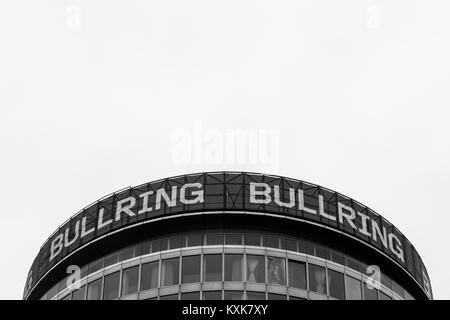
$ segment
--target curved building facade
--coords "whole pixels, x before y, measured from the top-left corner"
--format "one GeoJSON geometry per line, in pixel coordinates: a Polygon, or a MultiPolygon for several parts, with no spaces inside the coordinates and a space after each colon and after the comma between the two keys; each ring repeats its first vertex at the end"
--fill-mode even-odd
{"type": "Polygon", "coordinates": [[[211,172],[172,177],[121,190],[96,201],[73,216],[54,232],[42,246],[29,271],[24,290],[23,299],[55,299],[74,300],[125,299],[253,300],[278,299],[299,300],[308,299],[395,300],[432,299],[431,285],[426,268],[414,247],[399,230],[377,213],[360,203],[335,191],[303,181],[271,175],[237,172],[211,172]]]}

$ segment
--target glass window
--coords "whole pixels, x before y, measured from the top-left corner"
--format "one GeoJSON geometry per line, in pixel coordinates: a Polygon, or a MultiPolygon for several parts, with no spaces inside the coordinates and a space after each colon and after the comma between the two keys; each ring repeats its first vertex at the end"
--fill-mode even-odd
{"type": "Polygon", "coordinates": [[[152,253],[161,251],[161,239],[156,239],[151,242],[151,251],[152,253]]]}
{"type": "Polygon", "coordinates": [[[119,252],[119,259],[120,261],[124,261],[130,259],[132,259],[134,256],[134,247],[129,247],[124,249],[119,252]]]}
{"type": "Polygon", "coordinates": [[[103,265],[104,259],[102,258],[89,264],[89,274],[91,274],[103,268],[103,265]]]}
{"type": "Polygon", "coordinates": [[[244,237],[244,244],[250,246],[260,246],[261,244],[260,235],[256,234],[245,234],[244,237]]]}
{"type": "Polygon", "coordinates": [[[103,299],[106,300],[111,300],[115,299],[119,297],[119,288],[120,276],[120,272],[116,272],[105,276],[104,281],[103,299]]]}
{"type": "Polygon", "coordinates": [[[297,252],[297,242],[294,240],[290,239],[286,239],[286,248],[287,250],[297,252]]]}
{"type": "Polygon", "coordinates": [[[171,294],[173,295],[168,295],[162,296],[161,295],[160,300],[178,300],[178,294],[171,294]]]}
{"type": "Polygon", "coordinates": [[[242,292],[238,291],[225,291],[224,294],[224,300],[243,300],[242,297],[242,292]]]}
{"type": "Polygon", "coordinates": [[[114,264],[118,262],[119,261],[119,257],[117,252],[116,252],[112,254],[107,256],[105,259],[105,264],[104,266],[105,268],[114,264]]]}
{"type": "Polygon", "coordinates": [[[209,245],[223,245],[224,243],[224,238],[223,234],[210,234],[206,235],[206,244],[209,245]]]}
{"type": "Polygon", "coordinates": [[[155,261],[153,262],[147,263],[142,265],[141,278],[141,291],[156,288],[158,287],[158,281],[159,265],[159,261],[155,261]]]}
{"type": "Polygon", "coordinates": [[[332,261],[342,265],[345,265],[345,259],[343,255],[335,251],[332,251],[331,254],[331,259],[332,261]]]}
{"type": "Polygon", "coordinates": [[[345,294],[344,275],[341,273],[337,272],[333,270],[328,269],[328,277],[329,291],[329,295],[334,298],[337,298],[342,300],[345,299],[345,294]]]}
{"type": "Polygon", "coordinates": [[[170,259],[162,260],[161,271],[161,282],[162,286],[166,286],[175,285],[179,283],[179,258],[172,258],[170,259]]]}
{"type": "Polygon", "coordinates": [[[141,254],[144,255],[151,253],[151,242],[149,241],[145,241],[147,242],[142,243],[141,248],[141,254]]]}
{"type": "Polygon", "coordinates": [[[361,286],[361,282],[358,280],[348,276],[345,277],[346,287],[346,299],[349,300],[361,300],[362,298],[361,286]]]}
{"type": "Polygon", "coordinates": [[[381,291],[379,291],[379,300],[392,300],[392,298],[381,291]]]}
{"type": "Polygon", "coordinates": [[[222,300],[222,292],[220,291],[203,291],[202,296],[204,301],[205,300],[222,300]]]}
{"type": "Polygon", "coordinates": [[[284,285],[286,284],[285,273],[285,259],[281,258],[271,257],[269,255],[268,260],[267,270],[268,272],[268,280],[269,284],[273,284],[284,285]]]}
{"type": "Polygon", "coordinates": [[[226,234],[225,237],[225,244],[230,245],[242,245],[242,236],[239,234],[226,234]]]}
{"type": "Polygon", "coordinates": [[[163,239],[161,239],[161,251],[168,250],[169,248],[169,239],[165,238],[163,239]]]}
{"type": "Polygon", "coordinates": [[[326,277],[325,272],[325,268],[311,264],[308,265],[309,271],[309,289],[312,291],[323,294],[326,294],[326,283],[325,281],[326,277]]]}
{"type": "Polygon", "coordinates": [[[181,300],[200,300],[200,292],[191,292],[187,293],[182,293],[181,296],[181,300]]]}
{"type": "Polygon", "coordinates": [[[181,248],[182,246],[182,238],[180,237],[172,237],[174,238],[170,238],[170,249],[174,249],[181,248]]]}
{"type": "Polygon", "coordinates": [[[247,300],[266,300],[265,293],[263,292],[248,292],[246,293],[247,297],[247,300]]]}
{"type": "Polygon", "coordinates": [[[85,298],[85,292],[86,286],[83,286],[78,289],[74,291],[73,290],[72,296],[72,300],[84,300],[85,298]]]}
{"type": "Polygon", "coordinates": [[[370,289],[367,284],[363,283],[364,296],[364,300],[378,300],[377,294],[377,290],[374,288],[370,289]]]}
{"type": "Polygon", "coordinates": [[[361,272],[361,263],[358,261],[349,257],[347,257],[346,265],[350,268],[355,270],[359,272],[361,272]]]}
{"type": "Polygon", "coordinates": [[[251,255],[247,255],[247,281],[251,282],[264,283],[265,281],[265,261],[264,263],[265,257],[263,256],[251,255]]]}
{"type": "Polygon", "coordinates": [[[204,281],[222,281],[222,255],[220,254],[216,254],[212,255],[205,255],[203,256],[204,262],[204,281]]]}
{"type": "Polygon", "coordinates": [[[279,248],[279,237],[275,236],[266,236],[264,237],[265,243],[265,247],[278,248],[279,248]]]}
{"type": "Polygon", "coordinates": [[[238,254],[225,254],[225,281],[242,281],[243,279],[243,256],[238,254]]]}
{"type": "Polygon", "coordinates": [[[191,236],[187,236],[187,245],[188,247],[201,246],[203,245],[203,236],[201,235],[189,235],[191,236]]]}
{"type": "Polygon", "coordinates": [[[325,259],[329,259],[329,253],[327,249],[325,247],[317,245],[315,251],[317,257],[325,259]]]}
{"type": "Polygon", "coordinates": [[[298,252],[302,253],[306,253],[306,242],[302,240],[299,240],[298,243],[298,252]]]}
{"type": "Polygon", "coordinates": [[[287,300],[287,296],[286,295],[276,294],[268,293],[268,300],[287,300]]]}
{"type": "Polygon", "coordinates": [[[101,290],[102,280],[101,278],[99,279],[94,281],[88,284],[87,299],[88,300],[100,300],[101,298],[101,290]]]}
{"type": "Polygon", "coordinates": [[[128,268],[123,270],[122,273],[122,296],[123,296],[134,293],[138,291],[139,266],[133,266],[135,267],[128,268]]]}
{"type": "Polygon", "coordinates": [[[200,282],[200,255],[196,255],[194,256],[190,256],[182,257],[182,283],[185,283],[200,282]]]}
{"type": "Polygon", "coordinates": [[[306,289],[306,264],[302,262],[298,262],[290,260],[287,262],[289,263],[288,268],[289,266],[289,286],[302,289],[306,289]]]}

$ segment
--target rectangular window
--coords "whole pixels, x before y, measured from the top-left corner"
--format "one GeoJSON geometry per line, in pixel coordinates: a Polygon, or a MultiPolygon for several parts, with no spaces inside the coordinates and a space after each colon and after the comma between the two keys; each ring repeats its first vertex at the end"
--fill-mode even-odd
{"type": "Polygon", "coordinates": [[[288,264],[289,270],[289,286],[306,290],[306,264],[302,262],[298,262],[290,260],[289,261],[289,266],[288,264]]]}
{"type": "Polygon", "coordinates": [[[279,294],[276,294],[268,293],[268,300],[287,300],[287,296],[279,294]]]}
{"type": "Polygon", "coordinates": [[[203,271],[204,277],[203,281],[222,281],[222,255],[220,254],[215,254],[213,255],[205,255],[203,256],[204,264],[204,273],[203,271]]]}
{"type": "Polygon", "coordinates": [[[290,239],[286,239],[286,248],[287,250],[297,252],[297,242],[294,240],[290,239]]]}
{"type": "Polygon", "coordinates": [[[185,283],[200,282],[200,255],[195,255],[197,256],[190,256],[182,257],[182,283],[185,283]]]}
{"type": "Polygon", "coordinates": [[[119,260],[122,261],[128,260],[133,258],[134,256],[134,251],[135,247],[129,247],[124,249],[119,252],[119,260]]]}
{"type": "Polygon", "coordinates": [[[78,289],[74,291],[73,290],[72,296],[72,300],[84,300],[85,298],[85,296],[86,286],[83,286],[78,289]]]}
{"type": "Polygon", "coordinates": [[[141,291],[156,288],[158,287],[158,281],[159,265],[159,261],[155,261],[153,262],[147,263],[142,265],[141,278],[141,291]]]}
{"type": "Polygon", "coordinates": [[[225,291],[224,294],[224,300],[242,300],[242,292],[238,291],[225,291]]]}
{"type": "Polygon", "coordinates": [[[361,286],[361,282],[358,280],[348,276],[345,277],[346,287],[346,299],[349,300],[361,300],[362,298],[361,286]]]}
{"type": "Polygon", "coordinates": [[[153,253],[161,251],[161,239],[156,239],[151,242],[151,252],[153,253]]]}
{"type": "Polygon", "coordinates": [[[263,256],[251,255],[247,255],[247,281],[251,282],[264,283],[265,281],[265,257],[263,256]]]}
{"type": "Polygon", "coordinates": [[[226,234],[225,237],[225,244],[230,245],[242,245],[242,236],[239,234],[226,234]]]}
{"type": "Polygon", "coordinates": [[[261,246],[261,242],[260,237],[261,239],[260,235],[254,234],[245,234],[244,237],[244,244],[248,246],[261,246]]]}
{"type": "Polygon", "coordinates": [[[243,281],[243,256],[238,254],[225,254],[225,281],[243,281]]]}
{"type": "Polygon", "coordinates": [[[182,238],[180,237],[172,237],[174,238],[170,238],[170,249],[174,249],[181,248],[182,246],[182,238]]]}
{"type": "Polygon", "coordinates": [[[206,237],[206,244],[209,245],[223,245],[224,243],[224,235],[222,234],[207,234],[206,237]]]}
{"type": "Polygon", "coordinates": [[[91,274],[103,268],[104,264],[104,259],[102,258],[89,264],[89,274],[91,274]]]}
{"type": "Polygon", "coordinates": [[[119,297],[120,272],[116,272],[105,276],[104,281],[103,299],[106,300],[111,300],[115,299],[119,297]]]}
{"type": "Polygon", "coordinates": [[[139,266],[133,266],[135,267],[128,268],[123,270],[122,273],[122,296],[123,296],[134,293],[138,291],[139,266]]]}
{"type": "Polygon", "coordinates": [[[201,246],[203,245],[203,236],[201,235],[189,235],[191,236],[187,236],[187,245],[188,247],[201,246]]]}
{"type": "Polygon", "coordinates": [[[366,285],[368,284],[363,283],[364,295],[364,300],[378,300],[377,291],[375,288],[369,289],[370,288],[366,285]]]}
{"type": "Polygon", "coordinates": [[[309,290],[319,293],[324,294],[326,294],[326,283],[325,281],[326,277],[325,272],[325,268],[311,264],[308,265],[309,271],[309,290]]]}
{"type": "Polygon", "coordinates": [[[267,261],[267,265],[268,279],[269,284],[285,285],[286,283],[285,272],[285,260],[284,258],[280,258],[272,257],[269,256],[267,261]]]}
{"type": "Polygon", "coordinates": [[[263,292],[247,292],[247,300],[266,300],[265,293],[263,292]]]}
{"type": "Polygon", "coordinates": [[[182,293],[181,296],[181,300],[200,300],[200,292],[191,292],[187,293],[182,293]]]}
{"type": "Polygon", "coordinates": [[[112,254],[107,256],[105,259],[105,268],[114,264],[118,262],[119,261],[119,257],[117,252],[116,252],[112,254]]]}
{"type": "Polygon", "coordinates": [[[275,236],[265,236],[264,239],[265,247],[275,248],[279,248],[279,237],[275,236]]]}
{"type": "Polygon", "coordinates": [[[220,291],[203,291],[202,296],[202,300],[222,300],[222,292],[220,291]]]}
{"type": "Polygon", "coordinates": [[[147,242],[142,243],[141,248],[141,255],[145,255],[151,253],[151,242],[149,241],[145,241],[147,242]]]}
{"type": "Polygon", "coordinates": [[[88,300],[100,300],[101,298],[101,292],[102,280],[101,278],[99,279],[94,281],[88,284],[87,299],[88,300]]]}
{"type": "Polygon", "coordinates": [[[328,272],[329,294],[332,297],[343,300],[345,297],[344,274],[329,269],[328,272]]]}
{"type": "Polygon", "coordinates": [[[175,285],[179,284],[179,258],[172,258],[170,259],[162,260],[161,271],[161,282],[162,286],[166,286],[175,285]]]}

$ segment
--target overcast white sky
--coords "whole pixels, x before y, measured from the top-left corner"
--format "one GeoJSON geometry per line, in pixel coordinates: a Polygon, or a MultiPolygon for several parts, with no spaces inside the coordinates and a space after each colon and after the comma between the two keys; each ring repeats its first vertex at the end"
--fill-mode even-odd
{"type": "Polygon", "coordinates": [[[30,1],[0,1],[0,191],[2,207],[0,215],[1,277],[0,298],[20,299],[29,268],[41,245],[52,232],[70,216],[97,199],[119,189],[174,175],[209,170],[244,170],[284,175],[317,183],[350,196],[371,207],[397,226],[417,248],[427,266],[436,299],[450,298],[448,274],[450,234],[448,201],[450,186],[450,0],[419,1],[331,0],[288,1],[242,0],[80,1],[30,1]],[[223,142],[235,135],[242,141],[256,134],[244,151],[223,142]]]}

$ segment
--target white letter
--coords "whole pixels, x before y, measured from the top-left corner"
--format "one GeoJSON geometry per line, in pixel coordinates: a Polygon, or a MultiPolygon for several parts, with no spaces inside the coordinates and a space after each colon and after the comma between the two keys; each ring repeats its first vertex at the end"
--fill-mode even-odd
{"type": "Polygon", "coordinates": [[[271,189],[269,185],[265,183],[260,183],[250,182],[250,203],[252,203],[267,204],[271,202],[271,198],[270,193],[271,189]],[[264,187],[264,191],[256,191],[256,187],[264,187]],[[261,200],[256,199],[256,196],[264,196],[265,199],[259,199],[261,200]]]}
{"type": "Polygon", "coordinates": [[[350,207],[344,205],[339,202],[338,203],[338,212],[339,222],[344,225],[343,220],[344,216],[352,228],[357,229],[356,225],[354,224],[352,220],[355,219],[355,211],[350,207]],[[350,212],[350,214],[348,214],[344,213],[342,209],[346,209],[345,210],[350,212]]]}
{"type": "Polygon", "coordinates": [[[302,189],[298,189],[299,208],[299,210],[302,210],[311,214],[317,214],[316,210],[305,207],[304,202],[304,196],[303,191],[302,189]]]}
{"type": "Polygon", "coordinates": [[[74,243],[77,239],[79,235],[79,219],[76,223],[75,228],[75,233],[73,238],[70,242],[68,239],[70,227],[66,228],[65,233],[65,247],[68,247],[74,243]]]}
{"type": "Polygon", "coordinates": [[[180,192],[180,202],[184,204],[190,204],[203,203],[204,201],[204,193],[202,184],[198,183],[189,183],[191,184],[186,184],[181,187],[180,192]],[[196,187],[194,188],[202,189],[200,190],[191,192],[192,195],[197,196],[193,199],[189,200],[186,199],[186,188],[196,187]]]}
{"type": "Polygon", "coordinates": [[[404,262],[404,254],[402,249],[401,248],[401,243],[399,239],[392,233],[390,233],[388,237],[389,237],[389,243],[391,251],[403,262],[404,262]],[[397,245],[395,249],[394,246],[394,245],[393,241],[394,239],[397,245]]]}
{"type": "Polygon", "coordinates": [[[373,236],[368,232],[367,227],[367,220],[371,219],[370,218],[370,217],[360,212],[357,212],[357,214],[361,217],[362,227],[362,228],[358,230],[363,234],[367,236],[373,236]]]}
{"type": "Polygon", "coordinates": [[[336,217],[333,216],[326,213],[325,214],[324,207],[324,200],[322,195],[319,195],[319,214],[324,217],[333,221],[336,221],[336,217]]]}
{"type": "Polygon", "coordinates": [[[289,197],[290,195],[289,203],[285,203],[280,201],[280,189],[279,185],[274,185],[274,199],[276,204],[283,207],[292,208],[295,204],[295,192],[293,188],[289,188],[289,197]]]}
{"type": "Polygon", "coordinates": [[[382,235],[379,226],[375,220],[372,220],[372,236],[375,241],[377,241],[377,233],[380,237],[380,239],[382,243],[386,248],[388,247],[387,240],[386,230],[384,226],[382,228],[382,235]]]}
{"type": "Polygon", "coordinates": [[[53,240],[51,246],[51,252],[50,261],[52,261],[55,256],[56,256],[61,252],[62,248],[63,234],[61,233],[54,239],[53,240]],[[56,248],[56,253],[55,251],[56,248]],[[57,244],[56,242],[57,240],[57,244]]]}
{"type": "Polygon", "coordinates": [[[134,197],[130,196],[130,197],[124,199],[117,202],[116,216],[115,220],[117,221],[121,219],[121,213],[124,212],[129,216],[134,216],[135,214],[129,209],[133,207],[134,207],[136,203],[136,199],[134,197]],[[128,205],[124,206],[122,205],[127,202],[131,202],[128,205]]]}
{"type": "Polygon", "coordinates": [[[111,219],[105,222],[103,222],[104,208],[101,208],[99,211],[98,221],[98,225],[97,230],[98,230],[107,225],[113,222],[113,220],[111,219]]]}
{"type": "Polygon", "coordinates": [[[159,210],[161,207],[161,197],[163,197],[167,205],[167,206],[172,207],[176,205],[177,190],[177,186],[173,186],[172,189],[171,197],[170,199],[168,195],[165,190],[166,189],[159,189],[157,190],[156,199],[156,208],[154,209],[159,210]]]}
{"type": "Polygon", "coordinates": [[[153,194],[153,191],[149,191],[140,195],[140,198],[143,198],[143,205],[142,209],[138,211],[138,214],[140,214],[152,211],[152,207],[148,207],[149,197],[149,196],[153,194]]]}
{"type": "Polygon", "coordinates": [[[94,232],[95,228],[94,227],[87,231],[86,230],[86,217],[83,217],[82,222],[82,227],[80,238],[82,238],[87,235],[93,232],[94,232]]]}

